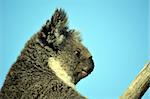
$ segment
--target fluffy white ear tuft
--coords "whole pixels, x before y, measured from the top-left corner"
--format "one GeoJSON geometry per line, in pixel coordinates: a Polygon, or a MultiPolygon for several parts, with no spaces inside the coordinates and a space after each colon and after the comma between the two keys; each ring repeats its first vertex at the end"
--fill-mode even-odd
{"type": "Polygon", "coordinates": [[[68,31],[67,19],[66,12],[65,14],[64,10],[60,9],[56,9],[51,19],[52,20],[48,20],[45,25],[44,25],[39,33],[39,38],[40,42],[44,45],[46,45],[50,46],[55,49],[60,49],[61,45],[65,39],[66,38],[67,38],[69,31],[68,33],[69,29],[68,31]]]}

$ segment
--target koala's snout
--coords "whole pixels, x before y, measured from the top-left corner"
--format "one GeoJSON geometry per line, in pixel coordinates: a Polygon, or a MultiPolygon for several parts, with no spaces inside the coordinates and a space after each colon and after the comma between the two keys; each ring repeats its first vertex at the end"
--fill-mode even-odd
{"type": "Polygon", "coordinates": [[[94,62],[92,58],[92,56],[90,56],[87,60],[86,58],[85,64],[83,65],[85,65],[82,70],[82,71],[86,72],[86,75],[84,76],[86,76],[92,72],[94,68],[94,62]]]}
{"type": "Polygon", "coordinates": [[[89,57],[89,63],[90,61],[88,69],[88,74],[89,74],[93,71],[94,67],[94,62],[92,58],[92,56],[89,57]]]}
{"type": "Polygon", "coordinates": [[[86,57],[85,61],[86,59],[85,63],[86,65],[84,69],[82,69],[88,73],[86,74],[89,74],[93,71],[94,67],[94,63],[91,53],[87,50],[89,49],[84,49],[84,56],[86,57]]]}
{"type": "Polygon", "coordinates": [[[76,70],[75,70],[77,74],[74,75],[77,75],[75,80],[75,84],[77,84],[77,82],[81,80],[81,79],[86,77],[87,76],[93,71],[94,67],[94,61],[93,60],[91,55],[90,57],[83,59],[77,66],[76,70]]]}
{"type": "Polygon", "coordinates": [[[91,65],[93,65],[94,67],[94,62],[92,56],[90,56],[89,59],[91,61],[91,65]]]}

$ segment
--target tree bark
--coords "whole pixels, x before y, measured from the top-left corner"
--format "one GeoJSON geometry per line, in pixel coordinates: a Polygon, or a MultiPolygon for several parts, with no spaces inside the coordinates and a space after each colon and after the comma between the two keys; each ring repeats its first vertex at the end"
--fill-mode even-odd
{"type": "Polygon", "coordinates": [[[144,67],[133,82],[131,84],[128,88],[123,94],[120,98],[121,99],[141,99],[144,94],[150,86],[150,60],[149,63],[144,66],[144,67]]]}

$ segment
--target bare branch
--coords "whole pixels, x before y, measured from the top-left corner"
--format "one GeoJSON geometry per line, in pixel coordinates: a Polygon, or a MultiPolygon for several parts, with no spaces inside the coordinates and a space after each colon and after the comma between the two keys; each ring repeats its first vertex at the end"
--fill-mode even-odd
{"type": "Polygon", "coordinates": [[[147,63],[136,78],[131,84],[128,88],[120,98],[121,99],[141,99],[144,94],[150,86],[150,61],[148,64],[147,63]]]}

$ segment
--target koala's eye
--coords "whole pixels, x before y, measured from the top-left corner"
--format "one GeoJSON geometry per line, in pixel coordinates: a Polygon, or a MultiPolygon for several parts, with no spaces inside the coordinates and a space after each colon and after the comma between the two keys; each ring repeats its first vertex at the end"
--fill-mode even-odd
{"type": "Polygon", "coordinates": [[[75,53],[77,57],[80,57],[80,49],[77,49],[76,51],[75,49],[75,53]]]}

